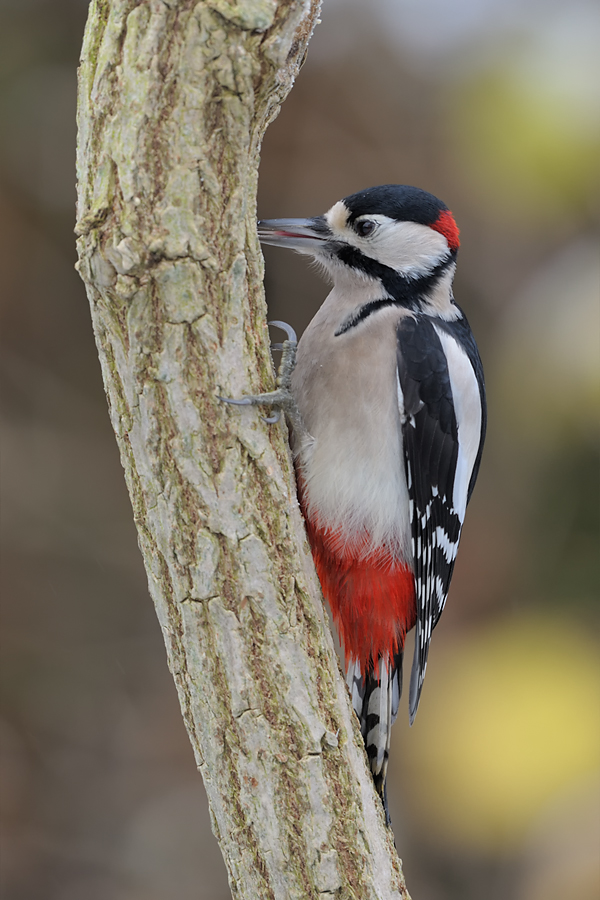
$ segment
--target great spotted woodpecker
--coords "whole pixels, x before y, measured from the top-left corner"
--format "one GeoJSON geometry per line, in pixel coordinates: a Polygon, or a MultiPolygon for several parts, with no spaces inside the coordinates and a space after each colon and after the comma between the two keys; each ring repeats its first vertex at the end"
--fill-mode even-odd
{"type": "Polygon", "coordinates": [[[478,473],[486,426],[486,404],[482,365],[472,332],[451,291],[460,236],[451,212],[440,200],[423,190],[403,185],[385,185],[358,192],[336,203],[323,217],[258,222],[261,242],[290,248],[313,257],[333,280],[333,289],[298,342],[295,367],[279,379],[290,384],[271,395],[243,399],[241,403],[275,403],[292,413],[292,441],[300,498],[316,569],[344,647],[348,682],[374,780],[389,821],[385,787],[391,727],[397,715],[402,684],[402,661],[406,632],[417,626],[409,695],[410,722],[414,721],[423,685],[431,636],[446,602],[466,509],[478,473]]]}

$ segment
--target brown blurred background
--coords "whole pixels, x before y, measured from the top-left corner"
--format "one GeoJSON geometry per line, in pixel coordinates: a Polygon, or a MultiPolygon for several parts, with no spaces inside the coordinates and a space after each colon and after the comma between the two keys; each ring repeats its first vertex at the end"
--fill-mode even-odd
{"type": "MultiPolygon", "coordinates": [[[[471,504],[448,607],[434,638],[424,695],[415,726],[408,728],[405,701],[394,731],[390,792],[394,829],[414,900],[597,900],[600,890],[600,676],[598,670],[598,415],[600,348],[600,265],[596,246],[600,10],[589,0],[454,0],[325,0],[322,18],[297,84],[264,142],[259,203],[263,217],[317,215],[348,193],[383,182],[412,183],[438,194],[454,211],[463,237],[455,292],[478,337],[488,381],[491,426],[478,486],[471,504]]],[[[140,557],[114,438],[110,429],[83,286],[74,270],[75,73],[87,8],[86,0],[0,0],[0,281],[2,324],[2,638],[2,897],[11,900],[223,900],[230,892],[172,684],[140,557]]],[[[302,259],[267,247],[267,294],[272,313],[302,330],[328,290],[302,259]]]]}

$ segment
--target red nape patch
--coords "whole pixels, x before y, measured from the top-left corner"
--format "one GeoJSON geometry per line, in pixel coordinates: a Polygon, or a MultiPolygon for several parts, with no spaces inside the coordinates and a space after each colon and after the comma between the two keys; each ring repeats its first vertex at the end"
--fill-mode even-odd
{"type": "Polygon", "coordinates": [[[459,236],[459,230],[452,214],[449,210],[441,212],[436,221],[430,227],[443,235],[446,239],[451,250],[458,250],[460,245],[459,236]]]}
{"type": "Polygon", "coordinates": [[[317,572],[324,595],[329,604],[343,645],[347,663],[351,660],[359,660],[363,672],[380,657],[389,658],[403,648],[406,634],[416,623],[416,605],[413,573],[409,567],[391,559],[388,550],[374,551],[363,557],[360,547],[350,549],[344,547],[343,536],[319,527],[315,522],[306,519],[307,530],[317,572]]]}

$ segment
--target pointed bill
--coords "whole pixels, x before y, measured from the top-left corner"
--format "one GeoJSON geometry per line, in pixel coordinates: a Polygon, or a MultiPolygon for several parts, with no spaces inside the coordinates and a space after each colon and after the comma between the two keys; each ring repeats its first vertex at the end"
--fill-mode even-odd
{"type": "Polygon", "coordinates": [[[321,216],[307,219],[279,219],[263,220],[258,222],[258,235],[261,243],[284,247],[313,255],[317,250],[322,249],[332,235],[324,217],[321,216]]]}

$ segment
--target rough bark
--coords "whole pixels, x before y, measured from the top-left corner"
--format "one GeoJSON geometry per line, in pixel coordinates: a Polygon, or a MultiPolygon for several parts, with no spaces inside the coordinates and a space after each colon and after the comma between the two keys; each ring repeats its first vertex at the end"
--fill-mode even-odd
{"type": "Polygon", "coordinates": [[[254,222],[260,140],[297,75],[319,10],[320,0],[92,0],[82,52],[79,89],[78,200],[79,270],[86,284],[113,428],[117,438],[149,582],[190,739],[209,799],[213,828],[226,862],[233,896],[245,898],[407,898],[400,865],[366,766],[362,743],[332,645],[298,507],[285,425],[266,426],[254,409],[232,409],[216,399],[273,387],[262,285],[263,267],[254,222]]]}

